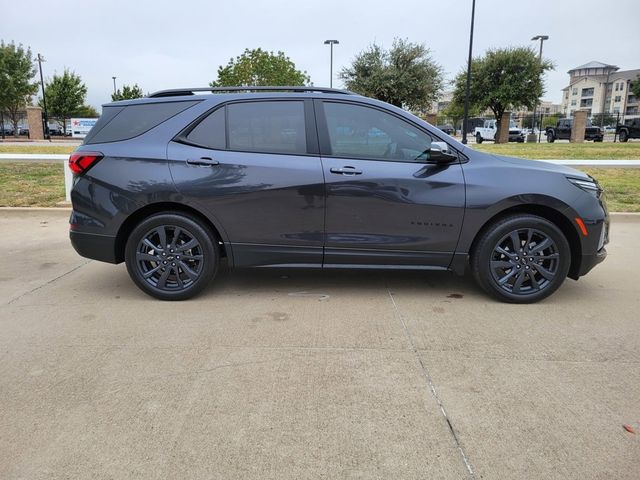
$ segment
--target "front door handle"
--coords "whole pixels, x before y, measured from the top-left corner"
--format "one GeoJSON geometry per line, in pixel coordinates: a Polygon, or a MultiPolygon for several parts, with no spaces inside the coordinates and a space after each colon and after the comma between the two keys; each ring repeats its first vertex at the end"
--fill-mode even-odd
{"type": "Polygon", "coordinates": [[[187,159],[187,164],[199,166],[215,166],[219,165],[219,161],[215,160],[210,157],[202,157],[198,159],[187,159]]]}
{"type": "Polygon", "coordinates": [[[345,166],[341,168],[331,168],[330,171],[332,173],[346,175],[358,175],[362,174],[362,171],[355,168],[356,167],[349,166],[345,166]]]}

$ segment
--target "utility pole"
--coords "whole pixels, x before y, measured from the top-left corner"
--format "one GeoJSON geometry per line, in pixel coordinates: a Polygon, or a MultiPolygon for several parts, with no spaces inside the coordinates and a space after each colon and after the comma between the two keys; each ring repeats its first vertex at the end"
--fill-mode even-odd
{"type": "Polygon", "coordinates": [[[44,114],[44,132],[45,138],[51,141],[50,133],[49,132],[48,113],[46,101],[45,88],[43,76],[42,66],[42,62],[46,62],[45,61],[41,54],[38,54],[38,61],[40,73],[42,93],[43,100],[44,114]]]}
{"type": "Polygon", "coordinates": [[[114,76],[112,77],[113,81],[113,86],[114,94],[115,96],[117,92],[116,89],[116,78],[118,77],[114,76]]]}
{"type": "Polygon", "coordinates": [[[324,43],[326,45],[330,45],[330,88],[332,88],[333,72],[333,48],[334,44],[339,44],[339,40],[325,40],[324,43]]]}
{"type": "Polygon", "coordinates": [[[471,76],[472,51],[473,43],[474,22],[475,12],[475,0],[472,0],[472,8],[470,32],[469,44],[468,61],[466,83],[464,107],[463,122],[462,144],[467,144],[468,113],[469,109],[470,86],[471,76]]]}
{"type": "MultiPolygon", "coordinates": [[[[539,57],[539,62],[542,66],[542,60],[543,42],[549,39],[549,35],[537,35],[530,40],[535,41],[540,40],[539,57]]],[[[536,125],[537,115],[537,107],[540,100],[536,100],[536,104],[534,106],[533,118],[532,133],[535,134],[534,130],[536,125]]],[[[539,133],[541,132],[542,125],[538,125],[539,133]]],[[[540,141],[540,133],[538,136],[538,144],[540,141]]]]}

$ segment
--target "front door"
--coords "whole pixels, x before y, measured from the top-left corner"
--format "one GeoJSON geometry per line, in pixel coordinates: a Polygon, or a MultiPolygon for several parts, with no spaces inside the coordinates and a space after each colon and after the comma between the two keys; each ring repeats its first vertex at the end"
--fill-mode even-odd
{"type": "Polygon", "coordinates": [[[377,107],[346,101],[316,101],[316,113],[326,187],[325,266],[358,265],[408,266],[430,268],[447,268],[451,262],[463,221],[465,198],[465,190],[462,169],[459,162],[443,165],[431,163],[430,152],[432,137],[416,125],[401,117],[377,107]]]}
{"type": "Polygon", "coordinates": [[[169,164],[177,189],[187,202],[206,211],[224,230],[229,241],[235,266],[296,265],[322,266],[324,223],[324,182],[314,126],[306,129],[307,118],[313,123],[312,100],[270,100],[233,102],[215,109],[191,130],[168,145],[169,164]]]}

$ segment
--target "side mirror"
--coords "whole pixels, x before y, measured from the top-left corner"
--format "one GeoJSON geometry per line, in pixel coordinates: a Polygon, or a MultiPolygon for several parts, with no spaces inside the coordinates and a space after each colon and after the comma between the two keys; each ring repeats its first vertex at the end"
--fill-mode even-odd
{"type": "Polygon", "coordinates": [[[429,152],[429,161],[432,163],[443,164],[447,163],[451,163],[458,160],[457,155],[453,153],[449,150],[449,146],[444,142],[432,142],[429,152]]]}

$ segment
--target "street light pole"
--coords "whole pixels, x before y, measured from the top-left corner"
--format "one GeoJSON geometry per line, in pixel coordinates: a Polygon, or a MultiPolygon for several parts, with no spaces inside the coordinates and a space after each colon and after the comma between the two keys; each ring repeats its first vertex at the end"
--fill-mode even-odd
{"type": "MultiPolygon", "coordinates": [[[[542,63],[542,57],[543,45],[544,41],[549,39],[549,35],[537,35],[530,40],[535,41],[540,40],[539,56],[539,60],[540,66],[542,63]]],[[[536,119],[537,112],[538,100],[536,100],[536,104],[534,106],[533,118],[532,127],[532,134],[535,129],[537,117],[536,119]]],[[[540,143],[541,135],[541,129],[542,125],[538,125],[539,129],[538,139],[538,143],[540,143]]]]}
{"type": "Polygon", "coordinates": [[[117,92],[116,89],[116,78],[118,77],[114,76],[112,77],[113,81],[113,86],[114,94],[115,96],[117,92]]]}
{"type": "Polygon", "coordinates": [[[333,45],[335,44],[339,44],[339,40],[325,40],[324,43],[326,45],[330,45],[330,88],[332,88],[333,72],[333,45]]]}
{"type": "Polygon", "coordinates": [[[472,57],[473,37],[474,26],[475,8],[475,0],[472,0],[472,8],[470,32],[468,60],[466,83],[464,107],[463,122],[463,126],[462,143],[467,145],[467,134],[469,103],[470,92],[471,70],[472,57]]]}
{"type": "Polygon", "coordinates": [[[44,112],[44,132],[45,138],[51,141],[48,122],[48,113],[46,101],[45,88],[44,81],[43,77],[42,64],[45,60],[39,53],[37,58],[39,66],[41,82],[42,93],[44,112]]]}

